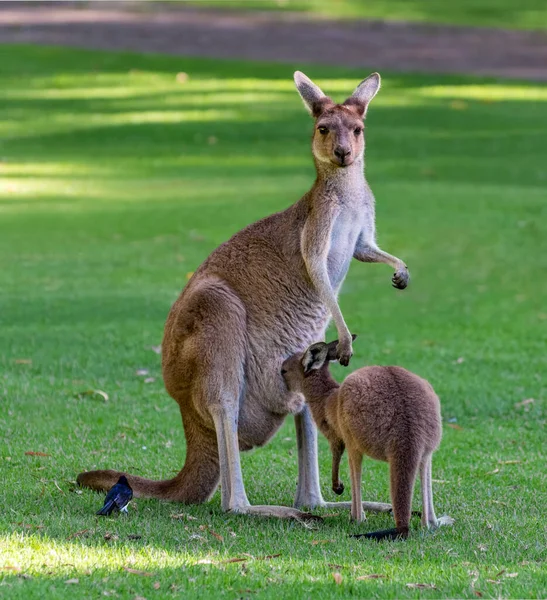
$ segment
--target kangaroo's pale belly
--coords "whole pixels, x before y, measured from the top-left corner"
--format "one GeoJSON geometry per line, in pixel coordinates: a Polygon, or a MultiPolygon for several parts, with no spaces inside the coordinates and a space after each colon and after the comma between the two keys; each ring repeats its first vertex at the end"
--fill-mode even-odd
{"type": "Polygon", "coordinates": [[[327,261],[327,268],[332,288],[337,291],[346,277],[355,249],[358,237],[361,229],[361,225],[357,215],[349,215],[344,219],[340,218],[336,223],[333,229],[331,237],[331,245],[327,261]]]}
{"type": "Polygon", "coordinates": [[[292,354],[302,351],[312,343],[323,339],[329,319],[326,309],[322,306],[320,311],[308,313],[304,310],[300,319],[293,319],[290,328],[295,334],[285,337],[284,332],[289,323],[284,323],[280,328],[272,327],[269,332],[249,332],[250,340],[264,340],[266,344],[257,344],[250,342],[250,350],[246,366],[246,386],[241,398],[238,428],[241,450],[263,445],[272,437],[282,424],[287,415],[299,413],[304,407],[304,397],[300,394],[288,391],[281,373],[282,363],[292,354]]]}

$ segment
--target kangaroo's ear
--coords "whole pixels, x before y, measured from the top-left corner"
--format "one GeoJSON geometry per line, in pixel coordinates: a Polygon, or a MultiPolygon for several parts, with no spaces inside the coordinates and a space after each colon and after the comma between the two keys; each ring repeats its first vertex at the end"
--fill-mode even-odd
{"type": "Polygon", "coordinates": [[[324,364],[327,358],[328,350],[327,344],[323,342],[319,342],[310,346],[305,352],[302,358],[302,365],[304,369],[304,375],[307,376],[314,370],[320,369],[324,364]]]}
{"type": "MultiPolygon", "coordinates": [[[[339,342],[340,341],[336,340],[327,344],[327,348],[328,350],[327,355],[327,359],[330,363],[337,360],[337,347],[339,342]]],[[[353,342],[356,339],[357,335],[353,334],[352,333],[352,338],[353,342]]]]}
{"type": "Polygon", "coordinates": [[[294,74],[294,81],[297,89],[309,113],[316,119],[323,111],[326,107],[333,104],[331,99],[325,95],[319,87],[315,84],[303,73],[297,70],[294,74]]]}
{"type": "Polygon", "coordinates": [[[363,118],[366,114],[369,104],[380,89],[381,81],[379,73],[372,73],[358,85],[353,93],[344,103],[344,105],[353,108],[363,118]]]}

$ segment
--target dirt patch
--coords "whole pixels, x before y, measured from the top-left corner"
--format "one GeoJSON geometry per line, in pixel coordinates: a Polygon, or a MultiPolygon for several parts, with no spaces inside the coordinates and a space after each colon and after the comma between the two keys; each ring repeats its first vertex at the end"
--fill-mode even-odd
{"type": "Polygon", "coordinates": [[[17,3],[3,2],[0,11],[0,43],[29,43],[99,49],[162,53],[176,55],[275,61],[296,64],[315,63],[409,72],[453,73],[547,81],[547,33],[535,32],[386,22],[313,20],[298,14],[247,13],[158,5],[111,2],[65,3],[17,3]]]}

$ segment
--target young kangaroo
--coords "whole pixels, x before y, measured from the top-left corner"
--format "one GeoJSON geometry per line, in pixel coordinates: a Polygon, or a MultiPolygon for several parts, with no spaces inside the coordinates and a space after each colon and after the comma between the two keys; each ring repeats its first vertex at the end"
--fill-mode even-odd
{"type": "Polygon", "coordinates": [[[364,454],[378,460],[387,461],[390,466],[391,497],[396,528],[363,535],[375,539],[408,537],[414,483],[419,469],[423,504],[422,525],[432,527],[453,522],[449,517],[436,518],[433,505],[431,481],[431,458],[441,439],[442,432],[439,399],[427,381],[400,367],[366,366],[352,373],[339,385],[329,373],[329,361],[336,360],[337,341],[328,344],[321,342],[312,345],[303,353],[295,354],[283,363],[282,373],[290,391],[303,393],[318,427],[329,441],[332,453],[332,489],[340,495],[344,488],[339,479],[339,465],[345,446],[348,450],[352,491],[351,520],[361,521],[365,519],[361,502],[361,467],[364,454]]]}
{"type": "MultiPolygon", "coordinates": [[[[319,486],[316,429],[300,394],[288,393],[279,369],[287,357],[307,347],[314,340],[321,339],[332,315],[340,338],[336,354],[341,363],[347,366],[352,354],[352,340],[336,299],[352,258],[365,262],[383,262],[394,268],[393,286],[404,289],[410,276],[403,261],[380,250],[375,241],[374,198],[364,176],[364,138],[363,119],[380,86],[380,77],[376,72],[363,81],[343,104],[336,104],[303,74],[297,71],[294,83],[314,120],[312,147],[317,176],[312,188],[295,205],[246,227],[222,245],[198,268],[172,308],[167,319],[162,347],[163,378],[167,391],[179,403],[187,445],[185,467],[172,479],[155,481],[125,474],[135,495],[189,503],[208,501],[220,482],[222,509],[236,512],[280,516],[298,516],[302,514],[288,507],[251,507],[244,489],[239,452],[266,444],[289,414],[295,415],[299,472],[295,506],[324,506],[319,486]]],[[[78,484],[98,490],[110,490],[123,472],[109,470],[80,473],[78,484]]]]}

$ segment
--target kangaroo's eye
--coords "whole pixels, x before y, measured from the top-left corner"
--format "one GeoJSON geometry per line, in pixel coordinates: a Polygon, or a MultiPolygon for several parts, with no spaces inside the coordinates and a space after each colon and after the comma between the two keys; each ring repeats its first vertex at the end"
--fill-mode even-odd
{"type": "Polygon", "coordinates": [[[355,136],[359,136],[361,134],[362,130],[362,128],[358,128],[360,127],[356,128],[355,127],[354,132],[355,136]]]}
{"type": "Polygon", "coordinates": [[[282,369],[281,372],[282,375],[284,375],[288,372],[287,371],[286,369],[282,369]]]}
{"type": "Polygon", "coordinates": [[[321,135],[326,135],[328,132],[329,131],[327,127],[319,127],[318,129],[321,135]]]}

